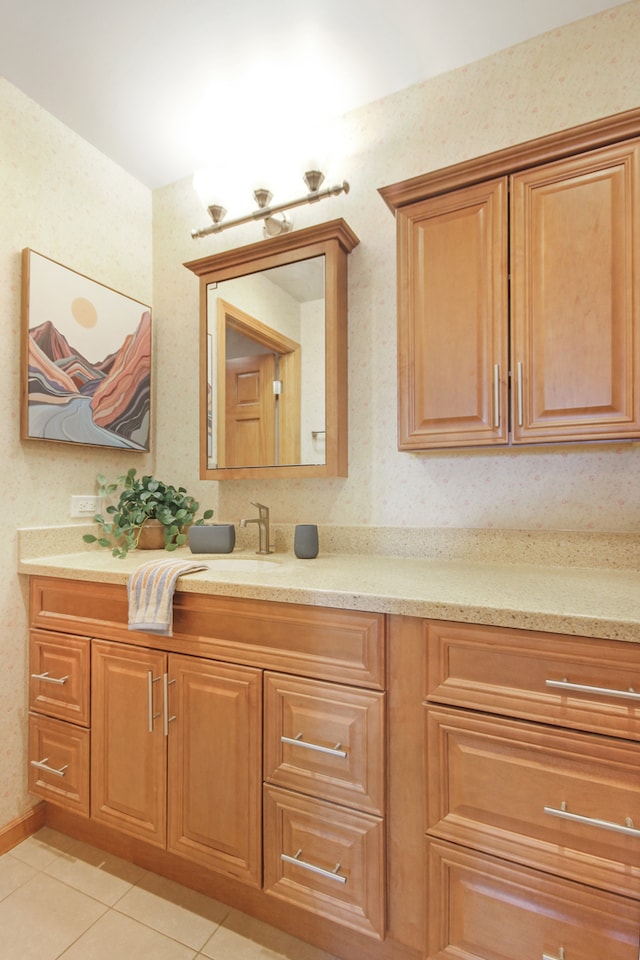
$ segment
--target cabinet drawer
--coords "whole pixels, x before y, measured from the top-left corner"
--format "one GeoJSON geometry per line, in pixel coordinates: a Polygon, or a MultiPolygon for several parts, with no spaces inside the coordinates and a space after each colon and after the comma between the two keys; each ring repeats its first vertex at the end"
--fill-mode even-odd
{"type": "Polygon", "coordinates": [[[65,807],[82,816],[89,817],[89,730],[47,717],[31,714],[29,718],[29,768],[28,783],[30,792],[52,803],[65,807]]]}
{"type": "Polygon", "coordinates": [[[381,940],[385,933],[384,889],[384,831],[381,819],[265,785],[264,801],[265,842],[264,861],[264,889],[268,894],[381,940]]]}
{"type": "Polygon", "coordinates": [[[433,835],[630,896],[640,898],[640,811],[638,807],[638,747],[627,741],[575,733],[529,723],[486,717],[461,711],[427,708],[427,828],[433,835]]]}
{"type": "Polygon", "coordinates": [[[281,786],[381,815],[384,811],[384,694],[333,684],[294,678],[277,674],[266,674],[265,679],[265,778],[281,786]]]}
{"type": "Polygon", "coordinates": [[[174,599],[174,637],[168,638],[129,631],[127,590],[125,585],[87,582],[35,576],[30,578],[30,623],[31,627],[83,635],[170,651],[179,647],[181,653],[377,689],[385,689],[385,638],[386,620],[383,614],[300,604],[184,592],[179,583],[174,599]]]}
{"type": "Polygon", "coordinates": [[[426,841],[429,883],[427,959],[432,960],[483,960],[489,957],[504,960],[552,960],[559,958],[586,960],[637,960],[640,919],[640,906],[638,902],[510,864],[488,856],[439,842],[426,841]]]}
{"type": "Polygon", "coordinates": [[[30,709],[55,718],[67,720],[85,726],[89,726],[89,676],[90,648],[89,639],[33,630],[30,633],[30,709]]]}
{"type": "Polygon", "coordinates": [[[459,706],[639,740],[640,736],[640,644],[620,641],[602,640],[445,622],[425,623],[427,646],[427,697],[430,701],[459,706]]]}

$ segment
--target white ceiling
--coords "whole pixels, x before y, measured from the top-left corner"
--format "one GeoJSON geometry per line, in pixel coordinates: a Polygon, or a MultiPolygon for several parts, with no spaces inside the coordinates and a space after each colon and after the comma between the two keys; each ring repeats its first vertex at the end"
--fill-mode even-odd
{"type": "Polygon", "coordinates": [[[243,134],[251,130],[253,146],[301,129],[304,116],[325,121],[433,76],[468,63],[565,24],[621,4],[610,0],[318,0],[313,4],[298,0],[45,0],[0,0],[0,74],[149,187],[161,186],[188,175],[213,158],[247,149],[243,134]]]}

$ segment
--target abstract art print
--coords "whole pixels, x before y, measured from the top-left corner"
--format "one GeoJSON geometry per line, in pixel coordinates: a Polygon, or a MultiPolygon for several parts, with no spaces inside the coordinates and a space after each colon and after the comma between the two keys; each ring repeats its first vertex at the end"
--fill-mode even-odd
{"type": "Polygon", "coordinates": [[[23,439],[38,439],[148,452],[150,443],[151,341],[151,311],[148,306],[113,290],[27,248],[23,250],[22,383],[21,433],[23,439]]]}

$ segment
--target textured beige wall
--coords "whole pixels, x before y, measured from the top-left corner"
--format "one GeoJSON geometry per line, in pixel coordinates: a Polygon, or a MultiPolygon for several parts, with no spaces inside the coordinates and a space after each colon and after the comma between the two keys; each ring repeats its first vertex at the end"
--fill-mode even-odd
{"type": "MultiPolygon", "coordinates": [[[[350,257],[350,463],[348,480],[229,482],[218,484],[221,519],[236,519],[250,510],[249,501],[258,499],[270,505],[275,519],[284,522],[311,521],[348,524],[620,530],[640,530],[640,445],[565,446],[546,450],[401,454],[396,449],[395,242],[394,219],[377,192],[378,187],[511,144],[640,105],[640,2],[634,2],[546,35],[377,102],[346,117],[341,129],[350,153],[334,165],[329,180],[349,179],[351,193],[292,213],[296,228],[342,215],[362,241],[350,257]]],[[[208,220],[187,180],[155,192],[154,246],[155,304],[164,314],[176,343],[184,330],[197,324],[197,283],[179,262],[260,239],[260,228],[254,224],[199,241],[190,240],[190,229],[208,220]]],[[[198,428],[192,418],[197,402],[197,382],[184,376],[178,403],[186,425],[180,438],[174,416],[159,423],[159,458],[173,472],[192,454],[198,428]]],[[[197,360],[194,345],[181,354],[193,371],[197,360]]],[[[289,197],[302,192],[300,183],[292,182],[289,197]]],[[[250,184],[246,184],[247,210],[251,209],[250,184]]]]}
{"type": "Polygon", "coordinates": [[[27,697],[26,586],[16,575],[15,526],[67,523],[70,494],[95,491],[95,473],[117,474],[130,465],[150,463],[152,457],[125,454],[39,441],[21,442],[19,438],[21,251],[26,246],[146,303],[152,303],[152,260],[151,253],[152,207],[150,192],[0,77],[0,337],[0,420],[3,424],[0,466],[4,536],[0,540],[0,617],[2,624],[0,639],[0,829],[34,802],[27,797],[25,752],[27,697]]]}

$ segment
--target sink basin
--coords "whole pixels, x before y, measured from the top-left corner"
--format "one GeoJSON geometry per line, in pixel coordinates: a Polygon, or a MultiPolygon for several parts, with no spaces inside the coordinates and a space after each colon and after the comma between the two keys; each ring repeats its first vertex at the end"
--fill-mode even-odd
{"type": "Polygon", "coordinates": [[[276,571],[280,568],[280,564],[276,561],[265,558],[244,558],[240,557],[236,558],[226,556],[224,557],[207,558],[206,562],[212,572],[218,571],[237,572],[253,572],[268,573],[276,571]]]}

